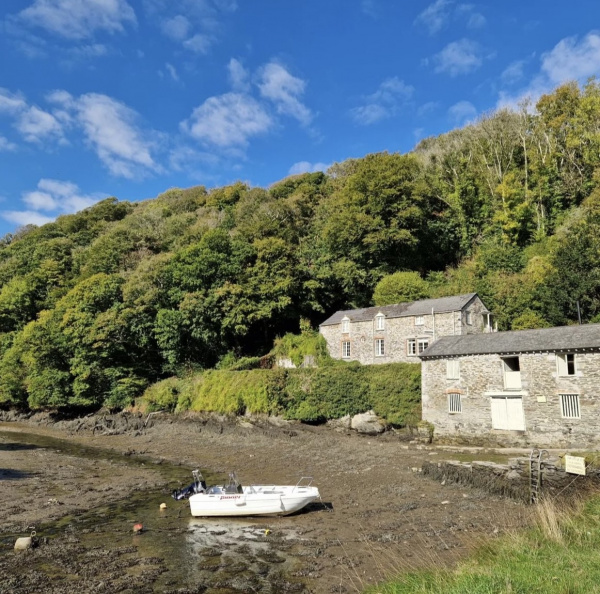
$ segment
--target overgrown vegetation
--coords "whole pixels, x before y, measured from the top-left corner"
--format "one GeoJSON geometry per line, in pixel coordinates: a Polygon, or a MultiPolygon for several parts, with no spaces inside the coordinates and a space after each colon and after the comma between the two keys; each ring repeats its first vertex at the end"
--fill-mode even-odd
{"type": "Polygon", "coordinates": [[[458,565],[455,569],[403,573],[388,583],[366,591],[387,594],[484,594],[511,592],[517,594],[586,594],[597,591],[600,580],[600,565],[597,559],[597,550],[600,545],[600,497],[596,496],[584,504],[578,504],[572,509],[565,509],[565,503],[543,502],[537,509],[537,519],[533,528],[503,537],[480,548],[474,556],[458,565]]]}
{"type": "MultiPolygon", "coordinates": [[[[335,310],[413,298],[477,292],[495,315],[500,329],[539,327],[577,322],[579,305],[583,322],[600,321],[600,85],[592,80],[583,88],[569,83],[542,97],[535,109],[499,110],[466,127],[422,142],[409,154],[378,153],[332,165],[329,171],[292,176],[266,189],[236,183],[222,188],[172,189],[153,200],[130,204],[113,198],[40,227],[26,227],[0,241],[0,405],[27,408],[124,407],[157,380],[238,364],[245,370],[257,365],[279,335],[278,347],[297,362],[306,355],[321,358],[321,345],[299,329],[303,319],[314,328],[335,310]]],[[[314,417],[316,407],[305,403],[296,414],[314,417]]]]}
{"type": "Polygon", "coordinates": [[[333,366],[318,368],[235,371],[210,370],[184,379],[170,378],[157,383],[148,388],[137,405],[149,411],[158,410],[182,412],[187,410],[239,415],[247,413],[276,415],[307,422],[320,422],[362,412],[371,409],[392,426],[415,426],[420,418],[420,368],[416,365],[402,363],[373,366],[341,363],[333,366]]]}

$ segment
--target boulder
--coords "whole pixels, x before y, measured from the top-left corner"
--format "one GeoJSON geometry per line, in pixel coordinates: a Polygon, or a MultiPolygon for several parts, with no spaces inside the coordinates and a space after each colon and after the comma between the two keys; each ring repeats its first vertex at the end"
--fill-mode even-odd
{"type": "Polygon", "coordinates": [[[335,429],[351,429],[351,418],[349,414],[345,416],[337,419],[331,419],[327,421],[327,425],[335,429]]]}
{"type": "Polygon", "coordinates": [[[351,428],[359,433],[370,435],[374,435],[382,433],[385,429],[384,425],[372,410],[365,413],[358,414],[352,417],[351,422],[351,428]]]}

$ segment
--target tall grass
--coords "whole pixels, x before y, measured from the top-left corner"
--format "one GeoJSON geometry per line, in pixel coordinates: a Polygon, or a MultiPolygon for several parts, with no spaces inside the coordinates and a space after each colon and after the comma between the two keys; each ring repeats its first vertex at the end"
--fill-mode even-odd
{"type": "Polygon", "coordinates": [[[480,547],[469,559],[461,562],[453,569],[442,569],[399,573],[381,585],[365,589],[368,593],[399,594],[497,594],[503,593],[526,594],[540,593],[573,594],[600,593],[600,495],[596,495],[586,501],[556,501],[544,500],[535,507],[532,527],[513,533],[480,547]]]}

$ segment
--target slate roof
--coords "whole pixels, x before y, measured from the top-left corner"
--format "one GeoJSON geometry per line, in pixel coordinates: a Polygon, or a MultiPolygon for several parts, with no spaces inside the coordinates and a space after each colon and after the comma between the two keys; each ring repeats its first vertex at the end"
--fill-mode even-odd
{"type": "Polygon", "coordinates": [[[587,324],[530,330],[510,331],[491,333],[441,337],[418,356],[423,359],[437,357],[448,357],[464,355],[489,354],[503,354],[527,352],[539,352],[572,351],[586,349],[600,349],[600,324],[587,324]]]}
{"type": "Polygon", "coordinates": [[[322,323],[320,326],[340,324],[344,317],[348,317],[351,322],[370,321],[380,312],[388,318],[395,318],[431,314],[432,310],[436,313],[442,313],[462,310],[465,306],[477,296],[476,292],[463,295],[446,297],[435,299],[429,299],[399,304],[342,311],[338,311],[322,323]]]}

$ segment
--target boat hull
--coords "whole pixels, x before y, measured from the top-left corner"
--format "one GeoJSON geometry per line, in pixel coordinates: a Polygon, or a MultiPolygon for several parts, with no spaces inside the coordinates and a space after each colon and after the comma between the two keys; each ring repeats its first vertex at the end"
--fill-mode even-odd
{"type": "Polygon", "coordinates": [[[297,512],[319,497],[318,488],[309,486],[305,487],[291,486],[249,486],[243,488],[242,493],[230,493],[224,492],[195,494],[189,498],[190,508],[192,516],[202,517],[219,516],[258,516],[287,515],[297,512]]]}

